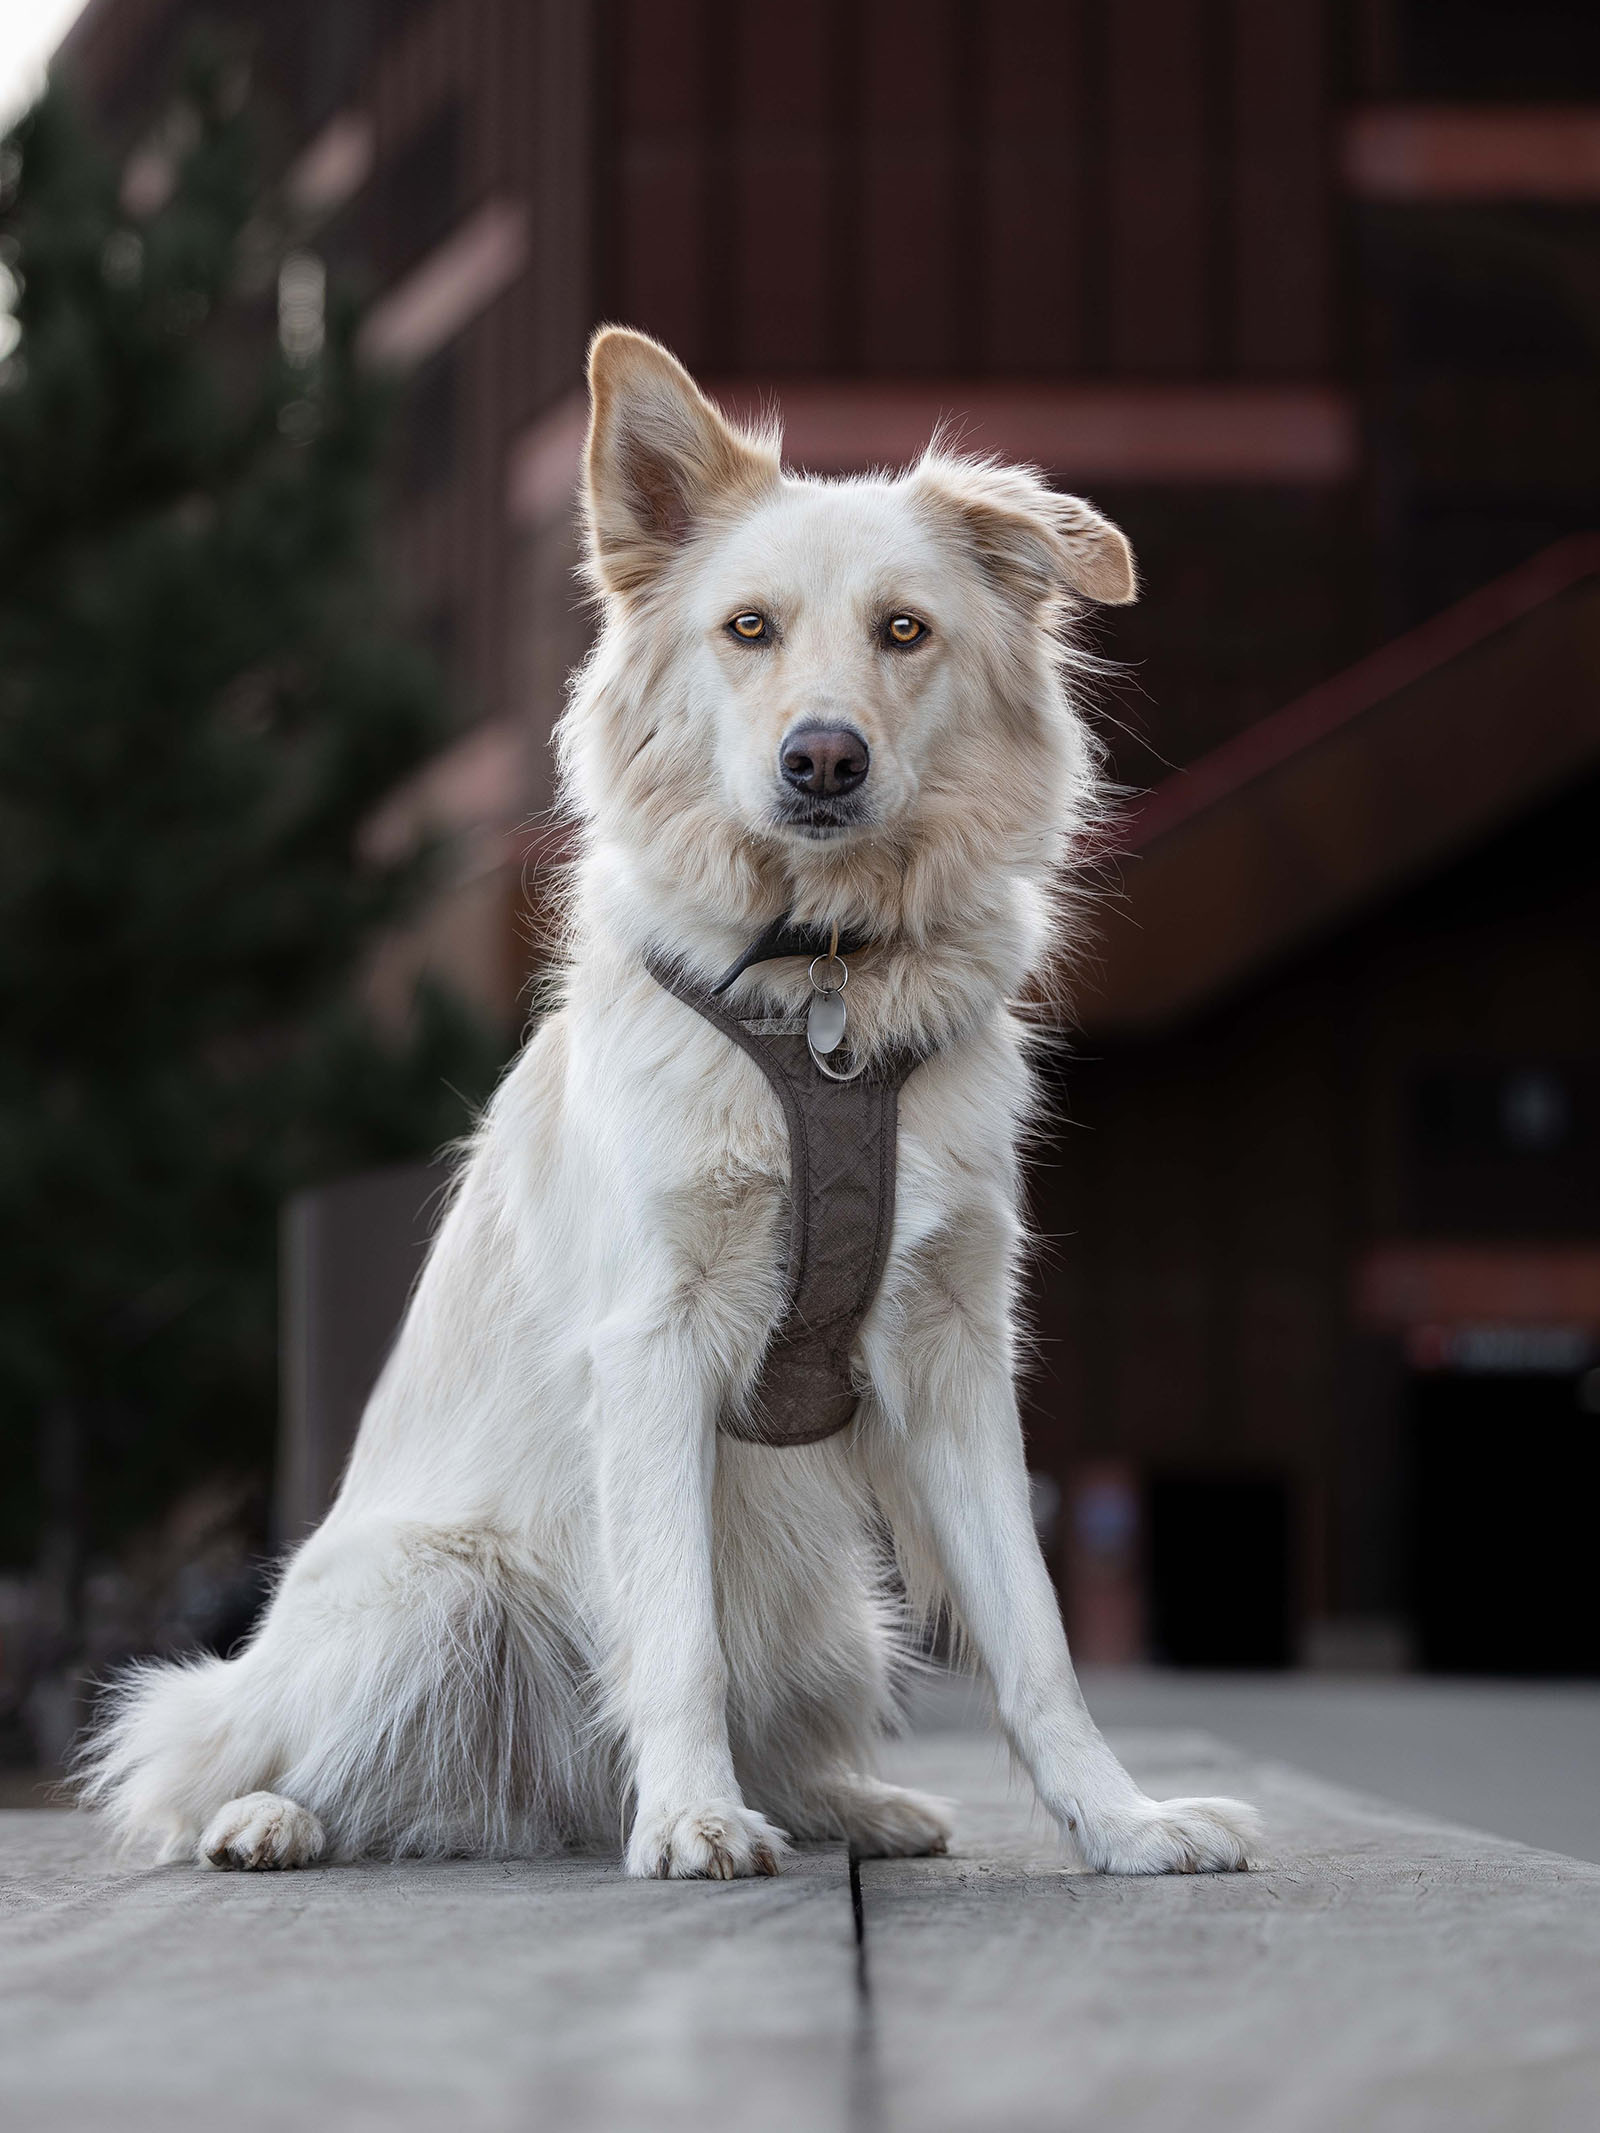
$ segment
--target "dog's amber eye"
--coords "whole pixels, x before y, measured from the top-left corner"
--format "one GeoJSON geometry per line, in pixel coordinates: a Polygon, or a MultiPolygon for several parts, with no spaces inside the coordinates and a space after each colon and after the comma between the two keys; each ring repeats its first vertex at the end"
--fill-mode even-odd
{"type": "Polygon", "coordinates": [[[735,635],[747,642],[756,642],[765,639],[768,634],[768,625],[765,617],[756,611],[747,611],[733,617],[728,626],[735,635]]]}
{"type": "Polygon", "coordinates": [[[927,634],[926,626],[917,618],[907,615],[896,615],[887,624],[887,637],[892,644],[903,647],[915,644],[927,634]]]}

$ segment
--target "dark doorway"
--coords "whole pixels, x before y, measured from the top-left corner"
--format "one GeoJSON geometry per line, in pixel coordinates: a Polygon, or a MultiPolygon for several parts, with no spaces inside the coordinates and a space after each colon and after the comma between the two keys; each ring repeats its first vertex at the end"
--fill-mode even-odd
{"type": "Polygon", "coordinates": [[[1289,1491],[1282,1477],[1171,1475],[1150,1481],[1147,1506],[1147,1573],[1152,1657],[1174,1666],[1252,1669],[1286,1667],[1292,1657],[1289,1491]]]}
{"type": "Polygon", "coordinates": [[[1600,1674],[1600,1597],[1596,1588],[1596,1496],[1600,1478],[1600,1415],[1592,1411],[1593,1373],[1445,1371],[1417,1375],[1412,1382],[1410,1522],[1412,1608],[1423,1666],[1439,1671],[1530,1676],[1600,1674]]]}

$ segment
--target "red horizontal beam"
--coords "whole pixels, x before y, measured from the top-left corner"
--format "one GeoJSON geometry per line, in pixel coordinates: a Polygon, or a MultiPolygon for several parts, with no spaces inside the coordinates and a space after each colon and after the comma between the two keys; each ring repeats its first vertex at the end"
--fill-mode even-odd
{"type": "MultiPolygon", "coordinates": [[[[706,390],[731,415],[744,422],[779,419],[787,463],[821,474],[844,474],[913,463],[941,430],[960,449],[1034,464],[1067,481],[1086,483],[1331,485],[1348,480],[1359,461],[1359,426],[1349,396],[1322,385],[1035,385],[953,380],[920,382],[777,380],[745,377],[710,381],[706,390]]],[[[528,428],[511,448],[507,470],[507,509],[514,521],[533,526],[567,514],[578,475],[586,412],[581,396],[573,393],[528,428]]]]}
{"type": "Polygon", "coordinates": [[[1600,1251],[1592,1247],[1489,1247],[1395,1242],[1369,1250],[1356,1269],[1353,1302],[1357,1320],[1378,1330],[1402,1330],[1417,1326],[1479,1324],[1600,1326],[1600,1251]]]}
{"type": "Polygon", "coordinates": [[[1511,199],[1570,201],[1600,199],[1600,107],[1424,107],[1382,106],[1353,111],[1345,121],[1341,157],[1346,187],[1360,197],[1412,201],[1457,201],[1511,199]]]}
{"type": "Polygon", "coordinates": [[[776,412],[783,425],[786,461],[824,474],[900,466],[917,458],[942,428],[961,449],[1032,463],[1071,480],[1140,483],[1338,483],[1352,475],[1360,453],[1355,408],[1345,393],[1320,385],[1176,384],[1010,384],[987,381],[775,381],[734,377],[707,386],[722,407],[743,420],[776,412]]]}

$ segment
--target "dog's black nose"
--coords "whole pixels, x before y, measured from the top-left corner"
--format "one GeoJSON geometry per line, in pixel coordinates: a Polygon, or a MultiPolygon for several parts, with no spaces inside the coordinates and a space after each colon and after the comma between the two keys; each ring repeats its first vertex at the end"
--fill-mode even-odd
{"type": "Polygon", "coordinates": [[[871,756],[865,737],[849,726],[806,726],[793,730],[782,743],[779,754],[780,770],[784,782],[795,791],[818,797],[833,797],[852,792],[866,782],[871,756]]]}

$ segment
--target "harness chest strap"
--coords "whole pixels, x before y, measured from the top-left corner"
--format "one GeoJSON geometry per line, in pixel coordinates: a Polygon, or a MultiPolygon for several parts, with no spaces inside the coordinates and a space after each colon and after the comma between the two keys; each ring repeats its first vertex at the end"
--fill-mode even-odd
{"type": "Polygon", "coordinates": [[[790,1153],[790,1229],[783,1315],[769,1341],[748,1406],[721,1418],[722,1431],[743,1441],[778,1447],[814,1443],[849,1425],[860,1401],[849,1362],[855,1341],[880,1285],[888,1254],[894,1216],[898,1091],[924,1055],[903,1049],[873,1062],[852,1081],[829,1079],[813,1063],[802,1017],[739,1016],[667,958],[652,954],[646,965],[658,983],[726,1035],[754,1060],[778,1095],[788,1126],[790,1153]]]}

